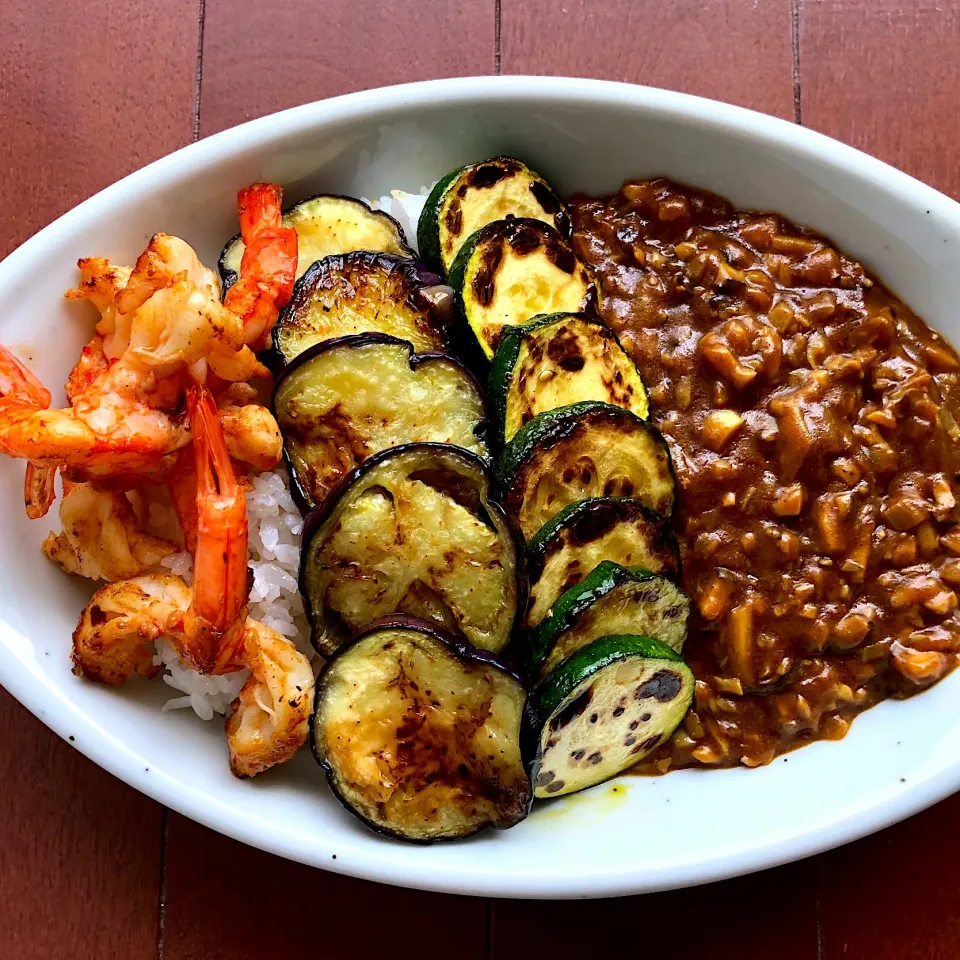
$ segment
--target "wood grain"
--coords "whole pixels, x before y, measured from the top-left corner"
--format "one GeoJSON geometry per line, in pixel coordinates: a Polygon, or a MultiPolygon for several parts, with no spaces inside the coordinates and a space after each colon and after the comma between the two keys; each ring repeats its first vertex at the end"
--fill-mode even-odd
{"type": "Polygon", "coordinates": [[[887,161],[955,197],[960,197],[960,165],[957,161],[957,105],[960,100],[960,72],[955,61],[960,44],[960,4],[938,0],[799,0],[799,42],[802,122],[807,125],[853,145],[887,161]]]}
{"type": "Polygon", "coordinates": [[[634,82],[711,97],[791,119],[794,114],[790,0],[765,0],[761,3],[748,3],[741,0],[675,0],[669,3],[613,0],[502,0],[501,72],[577,76],[634,82]]]}
{"type": "Polygon", "coordinates": [[[822,906],[823,960],[956,960],[960,955],[960,875],[955,867],[960,848],[960,794],[931,809],[885,831],[822,856],[822,906]]]}
{"type": "Polygon", "coordinates": [[[577,903],[493,901],[492,960],[527,960],[531,957],[587,958],[601,955],[609,957],[709,958],[713,960],[739,960],[774,957],[778,960],[817,960],[817,930],[815,894],[817,883],[817,865],[815,859],[791,866],[707,886],[661,894],[577,903]]]}
{"type": "Polygon", "coordinates": [[[365,0],[329,0],[320,6],[310,0],[290,0],[281,4],[251,4],[243,0],[207,0],[205,10],[203,71],[200,116],[201,134],[206,135],[264,114],[327,97],[383,85],[441,77],[486,74],[494,71],[495,0],[365,0]]]}
{"type": "Polygon", "coordinates": [[[486,960],[485,932],[486,903],[481,899],[433,894],[387,887],[292,864],[232,841],[173,813],[169,815],[163,960],[261,960],[276,957],[343,957],[352,960],[382,960],[386,957],[404,958],[434,953],[447,954],[460,960],[486,960]]]}
{"type": "Polygon", "coordinates": [[[55,217],[122,176],[190,142],[192,130],[197,34],[197,0],[102,0],[94,5],[56,0],[3,0],[0,16],[0,130],[0,256],[4,255],[55,217]]]}
{"type": "MultiPolygon", "coordinates": [[[[54,0],[4,0],[0,23],[0,256],[7,253],[46,223],[117,178],[191,141],[197,25],[196,0],[108,0],[93,6],[54,0]]],[[[52,733],[0,690],[0,739],[5,745],[0,762],[0,903],[0,954],[11,957],[150,958],[156,957],[161,847],[162,808],[103,772],[52,733]]]]}
{"type": "Polygon", "coordinates": [[[0,955],[25,960],[68,956],[77,960],[114,956],[130,960],[152,960],[156,955],[161,845],[161,807],[102,771],[43,726],[4,691],[0,690],[0,779],[1,788],[0,823],[0,955]]]}

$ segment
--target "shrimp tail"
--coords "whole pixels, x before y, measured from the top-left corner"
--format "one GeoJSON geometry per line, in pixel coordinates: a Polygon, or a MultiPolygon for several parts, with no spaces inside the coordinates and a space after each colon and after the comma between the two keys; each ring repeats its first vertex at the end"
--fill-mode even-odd
{"type": "Polygon", "coordinates": [[[26,466],[24,485],[24,499],[26,516],[31,519],[39,519],[46,515],[55,500],[55,480],[57,471],[57,467],[39,467],[29,461],[26,466]]]}
{"type": "Polygon", "coordinates": [[[235,474],[221,429],[216,406],[211,394],[204,386],[194,385],[188,390],[187,401],[192,433],[197,483],[197,525],[194,561],[194,598],[185,621],[185,655],[197,669],[208,673],[223,664],[227,649],[242,641],[249,585],[247,564],[248,530],[245,496],[235,474]]]}

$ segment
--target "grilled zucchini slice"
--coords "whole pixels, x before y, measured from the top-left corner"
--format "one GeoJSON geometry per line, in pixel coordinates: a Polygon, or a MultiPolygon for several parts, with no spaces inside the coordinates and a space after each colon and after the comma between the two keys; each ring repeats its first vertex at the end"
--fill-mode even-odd
{"type": "Polygon", "coordinates": [[[348,810],[379,832],[400,840],[422,843],[466,838],[488,827],[509,828],[526,817],[532,798],[531,782],[521,756],[519,735],[526,697],[521,681],[493,657],[438,631],[434,625],[409,618],[391,618],[372,625],[326,667],[318,679],[310,736],[314,751],[334,792],[348,810]]]}
{"type": "Polygon", "coordinates": [[[570,219],[558,197],[542,177],[514,158],[496,157],[455,170],[440,180],[429,194],[418,224],[418,246],[423,260],[442,272],[449,268],[466,239],[490,222],[510,217],[518,217],[540,220],[554,227],[563,237],[570,238],[570,219]]]}
{"type": "Polygon", "coordinates": [[[417,352],[440,351],[444,346],[441,326],[434,303],[423,294],[421,275],[412,261],[389,255],[366,252],[354,252],[325,258],[313,264],[295,285],[292,297],[273,330],[274,347],[283,362],[288,362],[316,343],[335,338],[369,332],[384,333],[409,341],[417,352]]]}
{"type": "Polygon", "coordinates": [[[332,654],[352,635],[377,618],[398,612],[419,617],[464,634],[475,646],[494,651],[504,648],[525,596],[521,574],[522,555],[504,513],[489,498],[489,475],[482,459],[457,447],[421,442],[394,448],[373,456],[349,476],[340,491],[309,517],[303,533],[300,578],[315,648],[324,655],[332,654]]]}
{"type": "MultiPolygon", "coordinates": [[[[359,251],[374,251],[405,257],[413,257],[400,224],[384,212],[374,210],[360,200],[336,195],[318,195],[302,201],[285,211],[282,218],[283,225],[296,229],[298,240],[298,254],[297,277],[302,276],[313,263],[331,255],[359,251]]],[[[217,264],[224,294],[237,280],[244,249],[243,239],[237,233],[224,247],[217,264]]]]}
{"type": "Polygon", "coordinates": [[[633,635],[600,637],[570,656],[533,690],[523,735],[524,749],[533,759],[535,798],[566,795],[593,786],[627,769],[662,744],[678,726],[693,700],[694,675],[675,651],[653,638],[633,635]]]}
{"type": "Polygon", "coordinates": [[[674,481],[669,450],[657,428],[626,410],[601,402],[585,401],[539,414],[516,434],[504,450],[497,467],[498,487],[506,510],[516,519],[524,537],[530,540],[545,523],[571,503],[593,497],[634,497],[658,514],[669,515],[674,503],[674,481]]]}
{"type": "Polygon", "coordinates": [[[504,332],[494,357],[489,376],[489,394],[494,434],[501,443],[509,442],[518,430],[540,413],[582,401],[602,401],[629,410],[641,419],[648,417],[648,400],[646,390],[637,368],[625,352],[613,332],[598,320],[584,315],[567,313],[534,318],[531,322],[504,332]]]}
{"type": "Polygon", "coordinates": [[[482,392],[474,377],[456,359],[440,353],[416,354],[408,342],[382,334],[364,334],[321,342],[300,355],[286,368],[274,391],[273,408],[284,439],[284,452],[291,475],[293,493],[306,510],[318,505],[351,470],[379,451],[411,442],[433,442],[453,444],[485,457],[486,448],[482,438],[484,419],[482,392]]]}
{"type": "Polygon", "coordinates": [[[638,500],[623,498],[596,498],[578,502],[568,507],[542,528],[529,544],[527,558],[530,587],[526,624],[528,630],[536,627],[547,618],[560,597],[581,581],[604,560],[611,560],[625,567],[639,567],[678,582],[680,574],[680,554],[678,544],[667,519],[645,508],[638,500]]]}
{"type": "Polygon", "coordinates": [[[594,286],[586,267],[576,257],[571,246],[555,229],[540,221],[527,218],[511,218],[490,223],[474,234],[464,243],[449,271],[449,283],[454,291],[458,313],[464,330],[465,348],[475,354],[477,365],[492,359],[502,330],[525,323],[538,314],[580,311],[594,300],[594,286]]]}
{"type": "Polygon", "coordinates": [[[525,666],[531,674],[538,672],[542,679],[568,657],[594,640],[607,635],[636,634],[653,637],[680,654],[685,640],[690,599],[672,582],[640,567],[626,567],[611,561],[602,561],[584,579],[561,595],[553,604],[549,614],[526,640],[524,647],[525,666]]]}

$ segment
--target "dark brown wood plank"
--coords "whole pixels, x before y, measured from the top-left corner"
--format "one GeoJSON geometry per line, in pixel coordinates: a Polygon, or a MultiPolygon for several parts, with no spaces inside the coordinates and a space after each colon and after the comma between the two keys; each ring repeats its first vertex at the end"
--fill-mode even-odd
{"type": "Polygon", "coordinates": [[[960,851],[960,794],[923,813],[873,836],[822,856],[822,910],[823,960],[956,960],[960,955],[960,875],[955,867],[960,851]]]}
{"type": "MultiPolygon", "coordinates": [[[[955,106],[960,96],[960,72],[950,68],[960,43],[960,8],[955,4],[922,0],[913,4],[897,0],[798,0],[802,122],[885,160],[955,197],[960,196],[960,165],[956,161],[958,141],[955,106]]],[[[898,826],[824,856],[821,916],[824,960],[948,960],[960,956],[960,884],[952,867],[960,853],[960,799],[956,797],[898,826]]]]}
{"type": "Polygon", "coordinates": [[[486,960],[485,900],[389,888],[290,863],[230,840],[175,814],[169,815],[163,960],[261,960],[268,957],[348,957],[352,960],[381,960],[386,955],[402,957],[446,951],[459,960],[486,960]]]}
{"type": "Polygon", "coordinates": [[[761,3],[746,3],[741,0],[675,0],[669,3],[621,0],[502,0],[501,72],[577,76],[626,81],[677,90],[718,99],[793,119],[791,0],[765,0],[761,3]]]}
{"type": "Polygon", "coordinates": [[[0,781],[3,785],[0,833],[0,954],[22,960],[58,957],[91,958],[110,955],[131,960],[151,960],[156,956],[161,846],[161,808],[100,769],[44,727],[4,691],[0,690],[0,740],[6,747],[0,754],[0,781]]]}
{"type": "MultiPolygon", "coordinates": [[[[90,194],[136,168],[191,141],[197,29],[197,0],[113,0],[93,6],[77,2],[4,0],[0,42],[0,256],[7,253],[41,227],[90,194]]],[[[0,954],[17,958],[90,957],[154,958],[156,953],[163,810],[93,765],[0,690],[0,739],[6,745],[0,763],[3,802],[0,830],[0,954]]]]}
{"type": "Polygon", "coordinates": [[[206,7],[200,126],[203,136],[283,108],[358,90],[415,80],[493,73],[494,67],[495,0],[367,0],[329,0],[320,6],[310,0],[291,0],[282,4],[251,4],[241,0],[207,0],[206,7]]]}
{"type": "Polygon", "coordinates": [[[778,960],[817,960],[816,903],[811,895],[817,887],[817,860],[810,860],[787,867],[707,886],[661,894],[575,903],[495,901],[492,928],[492,957],[496,960],[527,960],[531,957],[586,958],[602,954],[609,957],[708,957],[712,960],[740,960],[774,957],[778,960]]]}
{"type": "Polygon", "coordinates": [[[803,123],[883,159],[955,197],[960,197],[960,165],[957,161],[957,104],[960,100],[960,71],[956,67],[956,55],[960,45],[960,5],[939,0],[799,0],[801,107],[803,123]]]}
{"type": "Polygon", "coordinates": [[[128,173],[190,142],[194,101],[198,0],[107,0],[94,6],[75,0],[4,0],[0,20],[0,113],[3,135],[0,139],[0,257],[6,254],[38,229],[80,201],[128,173]]]}

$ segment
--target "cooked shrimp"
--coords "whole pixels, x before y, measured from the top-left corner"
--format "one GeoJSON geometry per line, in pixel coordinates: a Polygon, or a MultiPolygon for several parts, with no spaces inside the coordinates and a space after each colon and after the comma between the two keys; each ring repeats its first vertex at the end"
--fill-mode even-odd
{"type": "Polygon", "coordinates": [[[258,621],[247,618],[239,658],[241,664],[252,671],[233,704],[226,725],[231,770],[237,777],[252,777],[277,764],[287,761],[305,742],[308,732],[308,721],[313,698],[314,676],[308,659],[286,638],[258,621]]]}
{"type": "Polygon", "coordinates": [[[114,265],[105,258],[80,258],[77,265],[81,273],[80,285],[76,288],[67,291],[65,295],[68,299],[87,300],[94,304],[102,317],[97,325],[97,335],[102,337],[105,355],[116,359],[122,353],[122,349],[113,350],[115,342],[119,345],[117,334],[117,298],[125,287],[131,274],[131,268],[114,265]]]}
{"type": "Polygon", "coordinates": [[[41,547],[47,557],[62,567],[65,572],[95,580],[117,581],[140,576],[158,565],[162,559],[179,550],[176,544],[140,529],[132,505],[122,493],[99,489],[92,483],[68,484],[60,505],[61,533],[48,535],[41,547]]]}
{"type": "Polygon", "coordinates": [[[264,348],[281,309],[291,297],[296,275],[298,248],[296,230],[282,225],[281,209],[282,191],[276,184],[256,183],[238,192],[238,208],[244,249],[239,278],[229,290],[223,304],[244,320],[244,341],[256,350],[264,348]]]}
{"type": "Polygon", "coordinates": [[[228,406],[220,409],[219,418],[226,445],[231,458],[251,466],[258,471],[270,470],[276,466],[282,455],[282,437],[273,414],[265,407],[259,404],[247,404],[242,406],[228,406]]]}
{"type": "Polygon", "coordinates": [[[154,665],[150,645],[160,636],[177,634],[182,628],[183,619],[191,600],[191,591],[178,576],[167,575],[151,575],[109,584],[96,592],[84,609],[73,635],[73,658],[75,672],[108,684],[121,684],[134,675],[154,677],[160,668],[154,665]]]}
{"type": "Polygon", "coordinates": [[[108,362],[104,352],[103,339],[99,334],[95,334],[93,338],[82,348],[80,356],[69,374],[66,384],[66,393],[68,401],[72,404],[85,390],[89,389],[94,382],[107,368],[108,362]]]}
{"type": "Polygon", "coordinates": [[[207,389],[195,384],[187,393],[197,482],[197,529],[194,562],[194,599],[186,619],[185,660],[203,672],[213,672],[218,664],[231,657],[231,647],[241,640],[248,592],[248,526],[245,496],[235,474],[223,436],[212,396],[207,389]]]}

